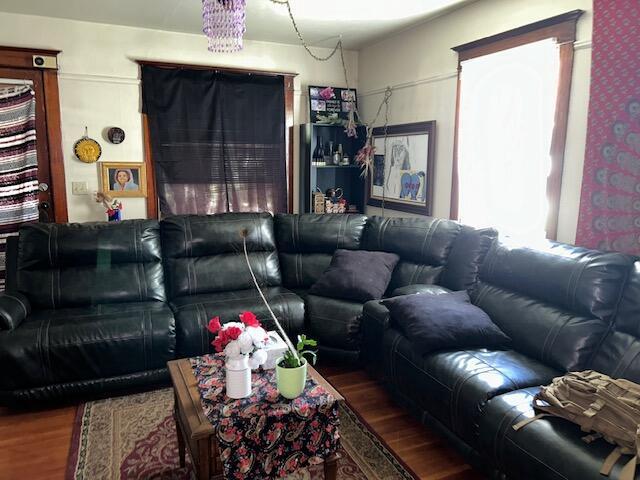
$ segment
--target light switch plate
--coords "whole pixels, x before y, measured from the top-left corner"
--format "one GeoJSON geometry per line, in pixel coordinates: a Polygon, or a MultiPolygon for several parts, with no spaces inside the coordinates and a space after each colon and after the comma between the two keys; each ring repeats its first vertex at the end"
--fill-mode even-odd
{"type": "Polygon", "coordinates": [[[72,182],[72,194],[75,195],[88,195],[88,183],[86,182],[72,182]]]}

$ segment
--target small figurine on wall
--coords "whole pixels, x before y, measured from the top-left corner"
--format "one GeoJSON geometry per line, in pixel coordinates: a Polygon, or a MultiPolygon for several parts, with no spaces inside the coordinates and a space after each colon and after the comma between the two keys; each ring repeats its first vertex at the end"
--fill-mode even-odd
{"type": "Polygon", "coordinates": [[[123,207],[121,202],[118,200],[113,198],[101,191],[95,193],[95,199],[97,203],[101,203],[105,206],[107,215],[108,217],[108,221],[118,221],[122,220],[122,211],[123,207]]]}

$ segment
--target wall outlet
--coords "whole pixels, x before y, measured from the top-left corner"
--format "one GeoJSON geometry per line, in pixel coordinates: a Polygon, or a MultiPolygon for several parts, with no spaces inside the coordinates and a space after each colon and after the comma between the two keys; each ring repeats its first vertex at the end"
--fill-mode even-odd
{"type": "Polygon", "coordinates": [[[88,183],[86,182],[72,182],[72,194],[75,195],[88,195],[88,183]]]}

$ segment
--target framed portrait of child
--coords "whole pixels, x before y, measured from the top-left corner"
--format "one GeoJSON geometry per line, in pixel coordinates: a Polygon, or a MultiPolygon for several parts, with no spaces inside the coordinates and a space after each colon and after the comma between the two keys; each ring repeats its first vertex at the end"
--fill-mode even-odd
{"type": "Polygon", "coordinates": [[[144,163],[124,162],[115,163],[113,162],[100,162],[102,191],[114,197],[147,197],[146,184],[146,171],[144,163]]]}

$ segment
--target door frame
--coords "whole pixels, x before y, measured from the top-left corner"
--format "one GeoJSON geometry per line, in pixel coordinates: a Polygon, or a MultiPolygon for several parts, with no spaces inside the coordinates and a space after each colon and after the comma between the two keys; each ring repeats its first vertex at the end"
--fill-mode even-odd
{"type": "Polygon", "coordinates": [[[58,83],[58,68],[45,68],[34,66],[34,56],[47,56],[56,57],[56,65],[59,50],[51,50],[16,47],[0,46],[0,68],[6,68],[24,71],[25,77],[34,81],[34,86],[40,84],[42,88],[46,129],[46,135],[44,139],[45,145],[38,149],[38,153],[44,152],[47,157],[50,181],[49,188],[51,202],[53,203],[52,216],[52,221],[59,223],[68,222],[68,217],[63,150],[62,145],[60,105],[58,83]]]}

